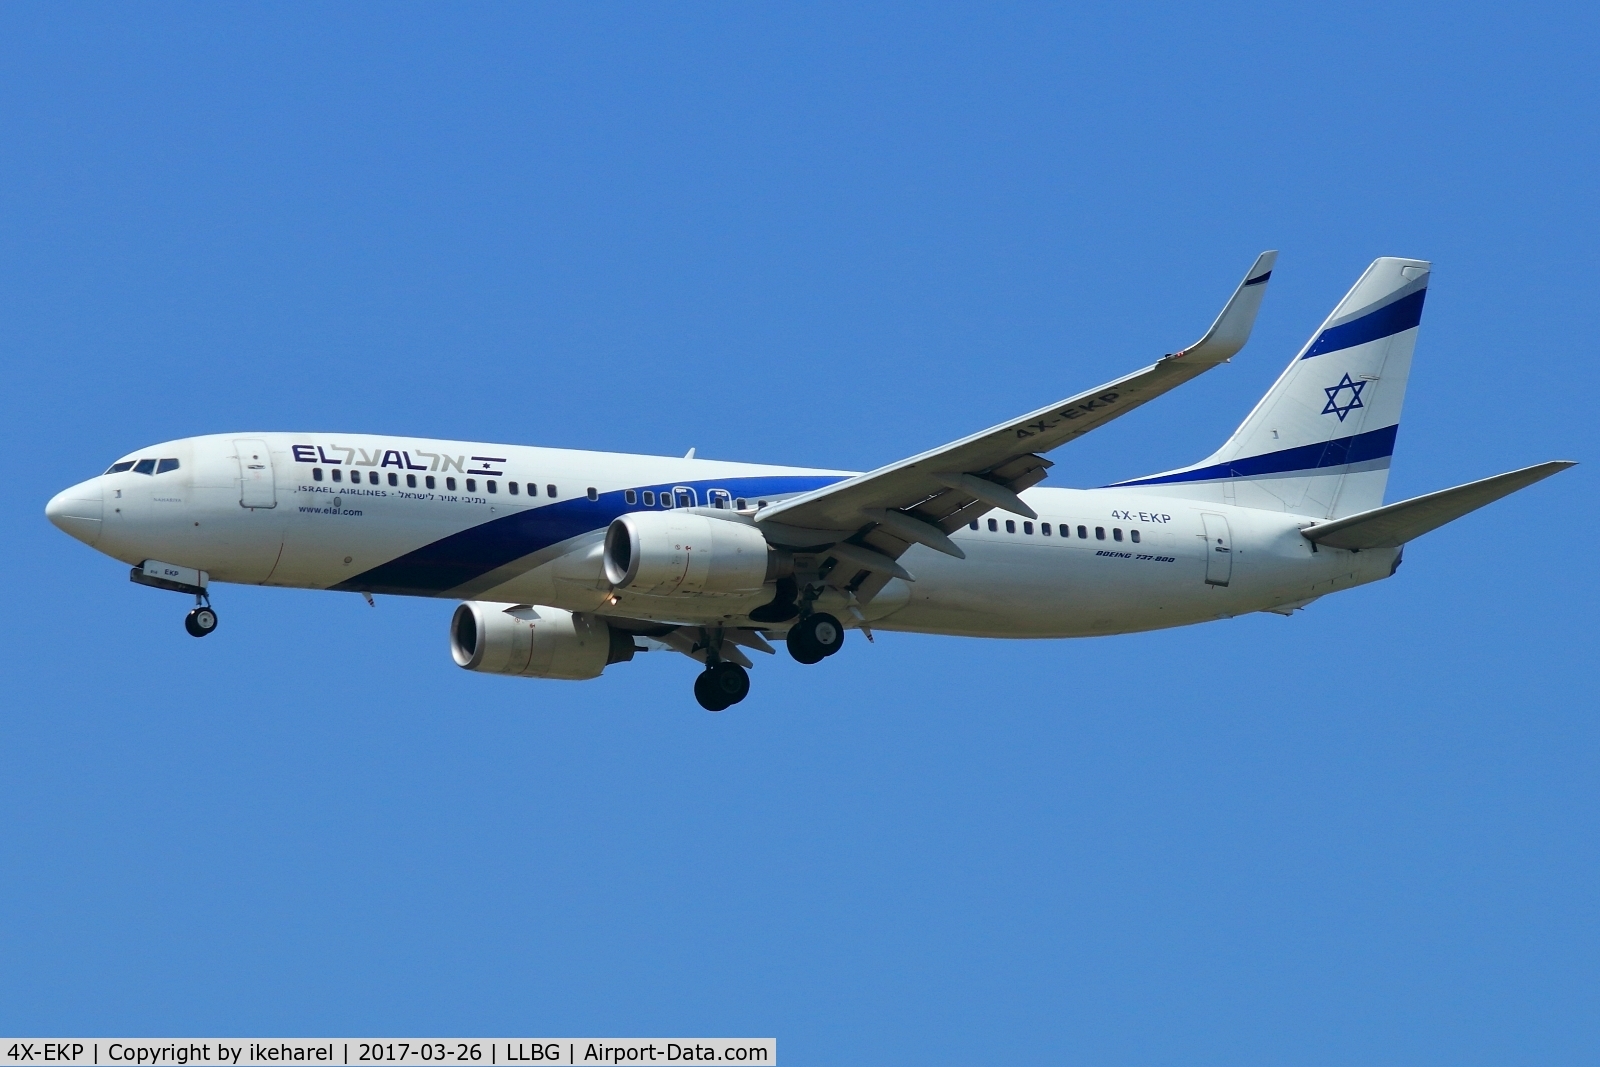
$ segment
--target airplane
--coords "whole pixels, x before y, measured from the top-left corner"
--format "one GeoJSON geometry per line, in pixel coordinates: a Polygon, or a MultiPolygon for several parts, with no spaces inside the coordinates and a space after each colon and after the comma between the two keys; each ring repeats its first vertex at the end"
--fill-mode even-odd
{"type": "Polygon", "coordinates": [[[1426,260],[1380,257],[1367,268],[1232,435],[1209,457],[1188,466],[1088,489],[1043,487],[1054,451],[1231,359],[1248,341],[1277,257],[1260,254],[1201,340],[1121,378],[962,439],[864,473],[681,458],[362,434],[249,432],[191,437],[136,450],[49,501],[45,514],[59,529],[131,567],[131,581],[195,597],[184,626],[198,638],[218,628],[209,587],[222,582],[459,600],[447,632],[454,662],[467,670],[548,679],[589,680],[640,652],[674,650],[701,663],[693,688],[700,706],[721,712],[747,696],[752,652],[772,653],[780,638],[796,661],[811,665],[839,652],[850,629],[1009,638],[1067,638],[1148,631],[1267,611],[1289,616],[1322,596],[1393,576],[1410,540],[1575,464],[1555,460],[1388,505],[1383,499],[1431,266],[1426,260]]]}

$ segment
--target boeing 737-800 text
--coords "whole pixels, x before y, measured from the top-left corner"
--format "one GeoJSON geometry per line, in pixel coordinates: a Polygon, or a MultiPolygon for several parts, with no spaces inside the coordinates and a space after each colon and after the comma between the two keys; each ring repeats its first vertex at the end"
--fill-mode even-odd
{"type": "Polygon", "coordinates": [[[133,581],[195,597],[185,625],[197,637],[214,631],[213,581],[459,599],[448,633],[455,663],[472,670],[541,678],[588,679],[644,650],[674,649],[704,664],[693,688],[702,706],[720,711],[746,696],[750,651],[771,652],[776,637],[804,664],[838,653],[850,628],[996,637],[1067,637],[1136,632],[1265,611],[1289,614],[1322,595],[1392,576],[1409,540],[1572,464],[1553,461],[1387,506],[1382,502],[1431,267],[1424,260],[1376,259],[1221,449],[1195,465],[1091,489],[1044,488],[1050,452],[1231,358],[1248,339],[1277,254],[1261,254],[1203,339],[1132,374],[990,429],[865,474],[715,461],[355,434],[254,432],[193,437],[137,450],[48,502],[47,517],[64,531],[132,567],[133,581]]]}

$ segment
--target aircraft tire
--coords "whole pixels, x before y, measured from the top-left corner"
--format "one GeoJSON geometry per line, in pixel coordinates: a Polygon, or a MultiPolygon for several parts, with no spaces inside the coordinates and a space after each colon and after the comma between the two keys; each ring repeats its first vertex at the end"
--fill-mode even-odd
{"type": "Polygon", "coordinates": [[[802,664],[814,664],[820,662],[826,655],[825,651],[810,634],[809,629],[804,625],[805,619],[791,627],[786,638],[786,645],[793,659],[802,664]]]}
{"type": "Polygon", "coordinates": [[[736,664],[724,662],[701,672],[694,684],[694,692],[697,702],[708,711],[719,712],[744,699],[749,690],[749,678],[743,668],[736,664]]]}
{"type": "Polygon", "coordinates": [[[193,637],[204,637],[215,631],[218,624],[218,618],[216,613],[211,607],[198,607],[193,609],[186,615],[184,624],[187,632],[193,637]]]}

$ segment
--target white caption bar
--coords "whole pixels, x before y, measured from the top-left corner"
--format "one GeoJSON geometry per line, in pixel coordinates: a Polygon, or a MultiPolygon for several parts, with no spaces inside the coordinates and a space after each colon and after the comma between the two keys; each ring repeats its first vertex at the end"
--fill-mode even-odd
{"type": "Polygon", "coordinates": [[[224,1067],[281,1067],[292,1064],[361,1067],[372,1065],[502,1067],[638,1064],[751,1064],[766,1067],[777,1064],[775,1038],[508,1038],[497,1039],[385,1038],[15,1038],[0,1040],[0,1065],[107,1067],[186,1067],[197,1064],[224,1067]]]}

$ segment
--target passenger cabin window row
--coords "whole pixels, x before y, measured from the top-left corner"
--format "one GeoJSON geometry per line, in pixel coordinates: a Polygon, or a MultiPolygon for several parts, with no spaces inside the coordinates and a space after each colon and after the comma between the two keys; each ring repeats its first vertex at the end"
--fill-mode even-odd
{"type": "MultiPolygon", "coordinates": [[[[625,503],[631,506],[660,507],[665,508],[698,506],[697,495],[694,489],[687,487],[676,487],[675,489],[662,491],[626,489],[623,494],[625,503]]],[[[720,489],[709,489],[707,493],[708,506],[721,509],[747,510],[750,501],[744,498],[734,498],[730,492],[720,489]]],[[[596,499],[595,492],[592,488],[590,499],[596,499]]],[[[758,501],[761,507],[766,506],[766,500],[758,501]]]]}
{"type": "MultiPolygon", "coordinates": [[[[342,468],[334,467],[327,472],[328,478],[335,483],[342,483],[346,478],[342,468]]],[[[366,471],[366,483],[373,485],[383,484],[384,480],[378,471],[366,471]]],[[[422,477],[422,487],[431,490],[438,488],[438,481],[432,474],[422,477]]],[[[447,476],[443,480],[445,491],[456,492],[458,488],[457,478],[447,476]]],[[[490,494],[499,494],[499,482],[491,479],[484,482],[484,490],[490,494]]],[[[404,476],[406,488],[420,488],[417,475],[408,473],[404,476]]],[[[363,479],[361,470],[351,470],[348,474],[349,484],[361,484],[363,479]]],[[[474,478],[465,478],[465,492],[474,493],[478,491],[478,481],[474,478]]],[[[390,471],[386,477],[387,484],[392,487],[400,486],[400,474],[390,471]]],[[[539,496],[539,485],[526,482],[526,495],[532,499],[539,496]]],[[[506,489],[509,495],[521,495],[521,485],[516,482],[506,482],[506,489]]],[[[324,482],[325,473],[322,467],[312,467],[312,481],[324,482]]],[[[557,487],[552,483],[545,487],[547,495],[552,499],[558,496],[557,487]]],[[[596,490],[591,487],[588,491],[590,499],[598,499],[596,490]]]]}
{"type": "MultiPolygon", "coordinates": [[[[1059,537],[1070,540],[1074,530],[1070,524],[1059,524],[1059,537]]],[[[1040,522],[1038,526],[1039,535],[1046,537],[1052,536],[1052,523],[1040,522]]],[[[1076,538],[1086,540],[1090,538],[1089,527],[1079,524],[1076,528],[1076,538]]],[[[1107,539],[1107,529],[1096,525],[1093,535],[1094,539],[1103,541],[1107,539]]],[[[1124,541],[1124,531],[1120,528],[1112,528],[1110,532],[1112,541],[1119,542],[1124,541]]],[[[1005,532],[1013,535],[1017,532],[1017,520],[1004,520],[1005,532]]],[[[1141,532],[1137,529],[1127,531],[1128,540],[1134,543],[1141,543],[1141,532]]],[[[1001,521],[991,517],[987,522],[987,527],[990,532],[999,532],[1001,521]]],[[[1025,521],[1021,523],[1023,535],[1034,535],[1034,522],[1025,521]]],[[[971,530],[980,530],[979,520],[974,520],[968,524],[971,530]]]]}
{"type": "Polygon", "coordinates": [[[111,465],[104,473],[109,474],[127,472],[149,475],[160,474],[179,469],[181,463],[175,458],[167,458],[155,459],[151,458],[134,461],[122,461],[111,465]]]}

